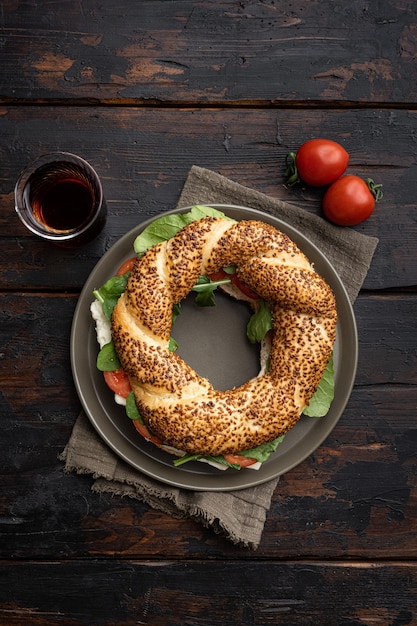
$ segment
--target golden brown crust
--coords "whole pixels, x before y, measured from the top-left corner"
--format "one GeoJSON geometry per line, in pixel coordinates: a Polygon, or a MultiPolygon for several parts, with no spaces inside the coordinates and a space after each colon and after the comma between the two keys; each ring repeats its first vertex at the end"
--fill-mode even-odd
{"type": "Polygon", "coordinates": [[[307,258],[287,236],[268,224],[256,221],[233,222],[220,218],[204,218],[185,227],[172,239],[151,248],[137,262],[130,276],[127,288],[113,311],[112,335],[122,366],[128,374],[139,410],[146,424],[167,444],[187,452],[210,455],[237,453],[269,441],[283,434],[293,427],[318,386],[332,350],[335,338],[337,316],[334,296],[329,286],[312,268],[307,258]],[[232,263],[237,265],[238,276],[264,299],[269,301],[273,315],[273,335],[269,371],[237,388],[223,392],[214,389],[208,380],[200,376],[168,348],[171,326],[172,306],[187,295],[200,275],[214,272],[232,263]]]}

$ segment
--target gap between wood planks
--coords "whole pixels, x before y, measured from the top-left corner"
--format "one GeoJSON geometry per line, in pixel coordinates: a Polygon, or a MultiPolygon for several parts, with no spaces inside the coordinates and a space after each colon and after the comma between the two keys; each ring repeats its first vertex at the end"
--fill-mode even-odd
{"type": "Polygon", "coordinates": [[[37,99],[28,100],[24,98],[15,98],[0,97],[0,105],[12,107],[17,106],[37,107],[41,106],[84,107],[112,107],[182,109],[188,109],[192,110],[199,109],[221,110],[228,109],[288,109],[309,110],[313,109],[332,110],[370,109],[391,110],[404,110],[417,111],[417,102],[380,102],[376,101],[370,102],[335,100],[330,102],[317,100],[301,101],[282,100],[278,101],[263,100],[249,101],[206,101],[202,102],[194,101],[163,101],[156,99],[144,99],[134,98],[120,99],[74,98],[59,98],[37,99]]]}

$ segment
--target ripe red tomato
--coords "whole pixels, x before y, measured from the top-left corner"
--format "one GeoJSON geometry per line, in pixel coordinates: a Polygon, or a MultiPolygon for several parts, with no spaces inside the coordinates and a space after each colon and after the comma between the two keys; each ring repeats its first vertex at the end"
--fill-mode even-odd
{"type": "Polygon", "coordinates": [[[115,393],[125,398],[130,394],[131,388],[128,376],[121,367],[120,369],[112,371],[103,371],[105,381],[109,388],[115,393]]]}
{"type": "Polygon", "coordinates": [[[334,223],[343,226],[353,226],[360,223],[369,217],[372,213],[375,207],[375,202],[379,200],[382,196],[381,185],[375,185],[371,179],[364,180],[357,176],[353,175],[346,175],[335,182],[329,187],[324,196],[322,201],[322,205],[325,216],[334,223]]]}
{"type": "Polygon", "coordinates": [[[137,257],[132,257],[124,262],[119,268],[116,273],[116,275],[121,276],[128,272],[132,270],[135,263],[137,259],[137,257]]]}
{"type": "Polygon", "coordinates": [[[338,143],[327,139],[314,139],[306,142],[299,148],[296,154],[290,152],[287,156],[287,184],[292,185],[300,181],[300,179],[311,186],[319,187],[328,185],[340,178],[347,168],[349,159],[347,151],[338,143]]]}

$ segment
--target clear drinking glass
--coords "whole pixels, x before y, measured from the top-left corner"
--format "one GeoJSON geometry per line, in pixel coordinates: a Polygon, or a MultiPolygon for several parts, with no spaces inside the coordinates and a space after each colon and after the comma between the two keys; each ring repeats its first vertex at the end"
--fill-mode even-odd
{"type": "Polygon", "coordinates": [[[27,166],[21,174],[15,186],[15,207],[17,214],[29,230],[42,238],[66,247],[74,247],[91,241],[104,226],[107,214],[107,208],[99,178],[92,166],[79,156],[65,152],[57,152],[42,156],[27,166]]]}

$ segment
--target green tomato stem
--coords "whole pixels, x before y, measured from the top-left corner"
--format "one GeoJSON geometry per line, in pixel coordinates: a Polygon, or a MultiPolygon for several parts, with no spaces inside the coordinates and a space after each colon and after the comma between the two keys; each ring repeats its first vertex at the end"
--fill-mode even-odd
{"type": "Polygon", "coordinates": [[[296,154],[293,152],[289,152],[286,157],[286,171],[285,169],[286,184],[290,187],[300,182],[300,180],[296,164],[296,154]]]}
{"type": "Polygon", "coordinates": [[[382,199],[383,195],[382,188],[382,184],[375,184],[375,182],[371,179],[369,178],[365,180],[365,181],[370,191],[374,197],[376,202],[377,202],[382,199]]]}

